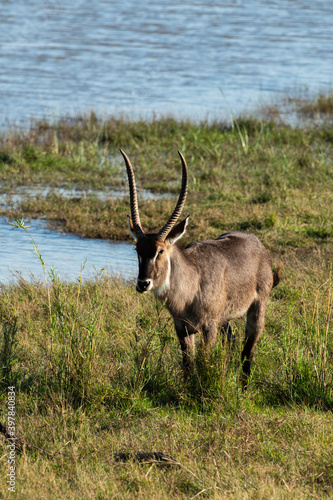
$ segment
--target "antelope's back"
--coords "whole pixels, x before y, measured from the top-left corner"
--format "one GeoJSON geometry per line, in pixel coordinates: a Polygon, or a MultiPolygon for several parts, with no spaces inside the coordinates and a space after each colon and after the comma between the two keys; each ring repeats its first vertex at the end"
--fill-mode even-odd
{"type": "Polygon", "coordinates": [[[255,289],[258,292],[262,291],[269,294],[273,285],[272,265],[270,256],[267,250],[257,236],[251,233],[233,232],[221,234],[216,240],[206,240],[196,243],[191,244],[183,250],[187,257],[201,269],[201,275],[206,281],[210,281],[212,285],[218,288],[218,282],[223,281],[224,285],[227,290],[235,290],[235,294],[239,294],[243,290],[255,289]]]}

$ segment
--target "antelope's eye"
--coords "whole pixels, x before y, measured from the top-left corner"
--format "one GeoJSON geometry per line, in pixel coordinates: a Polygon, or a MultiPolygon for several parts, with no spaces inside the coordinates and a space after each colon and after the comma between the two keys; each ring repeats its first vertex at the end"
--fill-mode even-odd
{"type": "Polygon", "coordinates": [[[158,255],[159,256],[163,254],[164,253],[164,249],[160,249],[162,250],[159,250],[158,255]]]}

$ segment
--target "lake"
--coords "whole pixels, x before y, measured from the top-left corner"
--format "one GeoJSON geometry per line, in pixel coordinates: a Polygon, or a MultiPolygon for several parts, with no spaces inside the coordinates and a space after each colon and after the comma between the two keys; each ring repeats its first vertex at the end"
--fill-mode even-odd
{"type": "Polygon", "coordinates": [[[92,108],[102,117],[112,114],[120,115],[124,113],[131,119],[171,113],[177,117],[188,117],[196,120],[219,117],[224,119],[264,102],[271,102],[287,93],[302,92],[314,93],[333,88],[333,2],[316,0],[232,0],[221,2],[202,0],[169,1],[143,0],[137,2],[130,0],[119,2],[108,0],[39,1],[35,0],[1,0],[0,63],[0,126],[15,122],[26,126],[32,116],[52,119],[65,114],[88,113],[92,108]]]}

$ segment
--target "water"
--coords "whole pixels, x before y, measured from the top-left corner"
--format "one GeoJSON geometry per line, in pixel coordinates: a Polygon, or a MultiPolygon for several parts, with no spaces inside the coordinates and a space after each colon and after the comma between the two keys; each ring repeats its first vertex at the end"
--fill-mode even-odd
{"type": "MultiPolygon", "coordinates": [[[[74,198],[96,198],[102,201],[106,201],[110,199],[117,199],[124,198],[128,199],[129,193],[128,189],[110,189],[105,191],[101,190],[94,190],[89,188],[83,189],[72,187],[63,187],[39,185],[37,184],[32,187],[28,186],[19,186],[14,189],[3,192],[0,191],[0,207],[6,207],[8,212],[12,209],[16,208],[23,200],[27,200],[38,197],[45,198],[53,195],[67,199],[74,198]]],[[[145,189],[138,189],[138,195],[141,200],[158,199],[166,199],[170,198],[170,193],[153,193],[152,191],[145,189]]]]}
{"type": "Polygon", "coordinates": [[[279,95],[306,89],[311,93],[331,89],[333,80],[332,50],[333,44],[333,2],[325,0],[227,0],[223,2],[208,0],[159,1],[155,0],[125,0],[118,2],[111,0],[74,0],[70,2],[63,0],[0,0],[0,68],[0,125],[13,121],[23,124],[33,116],[50,118],[94,109],[103,117],[108,114],[127,114],[130,118],[143,117],[166,113],[198,119],[210,117],[230,118],[230,108],[235,114],[263,102],[275,100],[279,95]]]}
{"type": "MultiPolygon", "coordinates": [[[[35,220],[26,224],[32,237],[38,245],[39,250],[46,265],[47,274],[53,267],[60,278],[69,281],[76,281],[80,275],[81,266],[85,263],[83,278],[92,278],[97,275],[105,272],[117,275],[125,279],[131,279],[137,275],[137,260],[134,245],[127,243],[114,243],[103,240],[85,239],[76,236],[60,234],[56,231],[49,230],[44,222],[35,220]]],[[[22,229],[12,229],[8,222],[0,218],[0,284],[15,282],[18,274],[27,280],[31,280],[32,276],[40,280],[44,279],[43,269],[41,263],[34,252],[31,237],[22,229]]]]}

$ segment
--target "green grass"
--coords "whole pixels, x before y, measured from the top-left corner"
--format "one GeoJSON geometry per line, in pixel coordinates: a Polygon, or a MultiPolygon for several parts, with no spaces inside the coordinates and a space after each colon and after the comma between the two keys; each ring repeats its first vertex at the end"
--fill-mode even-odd
{"type": "MultiPolygon", "coordinates": [[[[138,296],[133,287],[113,278],[78,284],[66,285],[54,279],[49,285],[49,292],[43,284],[25,282],[5,288],[2,293],[1,316],[7,332],[2,344],[2,422],[6,421],[5,401],[8,385],[16,385],[16,424],[25,441],[51,454],[26,450],[17,456],[17,490],[22,498],[32,496],[38,490],[37,498],[54,497],[83,498],[102,498],[146,496],[154,498],[187,498],[199,493],[210,498],[284,498],[289,496],[326,498],[333,493],[332,429],[333,389],[331,318],[327,315],[332,305],[332,283],[328,279],[313,290],[296,290],[292,278],[286,274],[283,285],[274,292],[267,315],[266,330],[257,348],[253,376],[248,390],[243,393],[239,379],[239,362],[244,323],[236,324],[236,346],[232,353],[219,341],[211,359],[199,357],[195,374],[187,385],[182,381],[180,352],[169,315],[153,298],[138,296]],[[115,451],[162,451],[177,459],[182,466],[163,469],[149,465],[117,464],[112,460],[115,451]],[[16,334],[10,348],[4,344],[10,329],[16,334]]],[[[1,481],[5,481],[6,465],[5,448],[3,444],[1,481]]]]}
{"type": "MultiPolygon", "coordinates": [[[[293,128],[275,121],[241,117],[233,127],[222,123],[206,124],[179,123],[170,118],[136,123],[113,119],[101,123],[93,114],[89,117],[63,120],[52,126],[43,121],[24,132],[11,131],[0,139],[0,168],[5,190],[21,185],[61,185],[110,189],[124,187],[124,167],[116,149],[121,146],[131,157],[140,187],[171,194],[171,199],[140,201],[142,223],[148,230],[162,225],[172,210],[180,183],[179,149],[186,156],[191,177],[185,215],[191,211],[190,225],[185,241],[218,236],[222,231],[234,229],[256,232],[270,250],[275,264],[284,261],[281,283],[272,293],[266,316],[265,329],[256,349],[253,371],[247,391],[242,390],[240,378],[240,357],[245,321],[234,322],[235,345],[232,351],[220,339],[209,359],[199,350],[192,379],[183,382],[180,350],[169,313],[151,296],[138,295],[133,284],[108,276],[66,285],[54,275],[46,276],[47,283],[21,281],[1,288],[0,315],[2,332],[0,338],[0,422],[8,422],[7,387],[15,384],[17,433],[25,446],[16,453],[16,497],[21,498],[149,498],[296,499],[333,497],[333,334],[332,227],[333,157],[332,124],[327,120],[293,128]],[[156,464],[115,463],[114,452],[161,451],[173,457],[180,463],[163,469],[156,464]]],[[[19,207],[2,209],[4,215],[44,217],[70,231],[89,237],[127,239],[128,198],[104,202],[97,198],[67,199],[54,196],[23,199],[19,207]]],[[[5,486],[8,470],[6,442],[1,437],[0,498],[10,498],[5,486]]]]}

